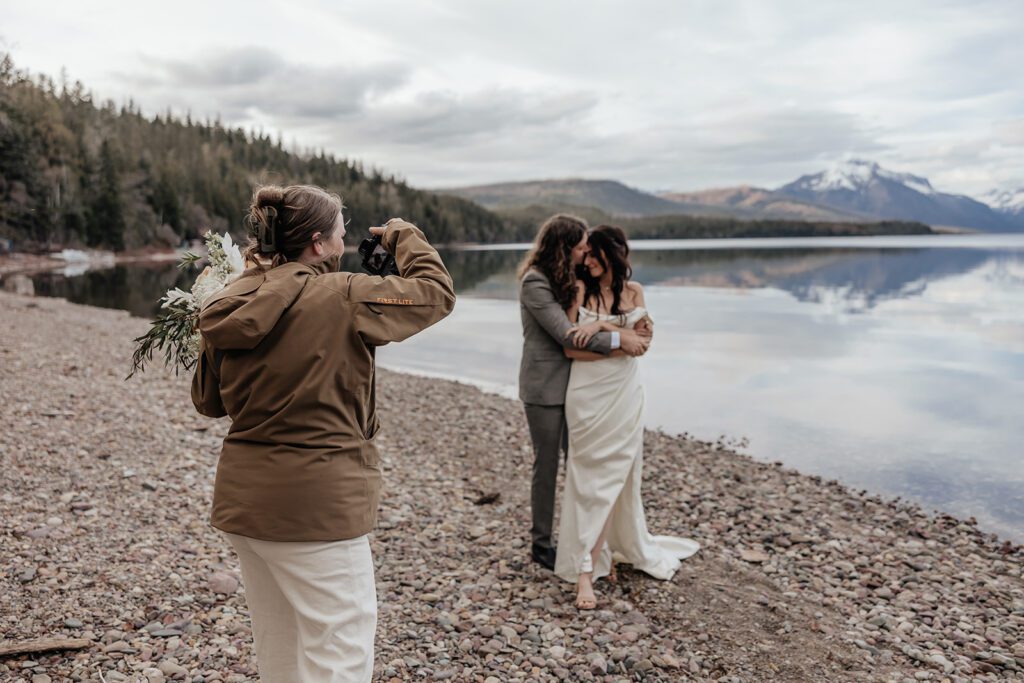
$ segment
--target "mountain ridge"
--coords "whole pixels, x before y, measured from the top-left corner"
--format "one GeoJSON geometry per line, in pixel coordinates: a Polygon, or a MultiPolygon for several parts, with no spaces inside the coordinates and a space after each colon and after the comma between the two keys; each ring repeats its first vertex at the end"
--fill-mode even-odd
{"type": "Polygon", "coordinates": [[[633,217],[680,214],[680,206],[678,202],[671,201],[629,186],[617,180],[605,179],[563,178],[494,183],[450,188],[433,188],[434,192],[452,195],[473,201],[485,207],[499,210],[520,209],[535,205],[542,205],[578,207],[592,207],[612,216],[633,217]]]}
{"type": "Polygon", "coordinates": [[[994,189],[982,196],[986,199],[985,203],[999,213],[1024,220],[1024,185],[1018,188],[1010,190],[1005,190],[994,189]]]}
{"type": "Polygon", "coordinates": [[[746,220],[784,220],[830,222],[910,221],[945,227],[994,232],[1024,231],[1024,188],[1015,192],[990,193],[999,204],[997,208],[967,196],[938,191],[924,176],[889,170],[872,161],[850,159],[818,172],[804,175],[775,189],[744,185],[686,192],[647,192],[610,179],[561,178],[438,188],[433,191],[470,200],[498,213],[522,211],[532,206],[546,206],[556,210],[571,211],[585,206],[614,218],[645,218],[674,215],[731,218],[746,220]]]}
{"type": "Polygon", "coordinates": [[[874,218],[920,221],[932,225],[953,226],[992,232],[1006,232],[1022,230],[1024,226],[1001,214],[988,205],[964,195],[946,193],[935,190],[926,178],[907,173],[894,172],[883,168],[875,162],[859,159],[849,159],[820,172],[805,175],[777,189],[777,193],[836,209],[856,212],[874,218]]]}
{"type": "Polygon", "coordinates": [[[726,207],[738,211],[743,211],[755,218],[805,220],[860,221],[872,218],[862,214],[834,209],[780,194],[772,190],[748,185],[734,187],[716,188],[691,192],[674,192],[662,193],[658,196],[671,200],[726,207]]]}

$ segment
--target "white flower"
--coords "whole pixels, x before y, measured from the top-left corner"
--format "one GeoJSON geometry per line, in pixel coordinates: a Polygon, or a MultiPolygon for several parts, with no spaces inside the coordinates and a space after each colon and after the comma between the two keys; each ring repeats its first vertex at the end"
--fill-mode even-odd
{"type": "Polygon", "coordinates": [[[203,305],[208,298],[225,287],[224,283],[215,270],[208,266],[198,277],[192,287],[192,298],[198,308],[202,309],[203,305]]]}
{"type": "Polygon", "coordinates": [[[183,300],[189,306],[194,305],[195,302],[192,293],[186,292],[177,287],[167,291],[166,295],[162,298],[163,303],[161,307],[166,308],[183,300]]]}
{"type": "Polygon", "coordinates": [[[237,245],[234,244],[230,234],[226,232],[222,239],[221,246],[225,255],[225,264],[228,270],[225,274],[225,284],[229,283],[238,277],[245,269],[243,258],[237,245]]]}

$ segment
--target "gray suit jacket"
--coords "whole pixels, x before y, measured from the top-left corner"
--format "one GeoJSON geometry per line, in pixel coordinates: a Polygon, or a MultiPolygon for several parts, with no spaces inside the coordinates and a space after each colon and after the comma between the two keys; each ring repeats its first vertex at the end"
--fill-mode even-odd
{"type": "MultiPolygon", "coordinates": [[[[525,403],[544,405],[564,405],[571,361],[564,353],[565,346],[573,348],[572,342],[566,336],[566,332],[573,326],[555,297],[547,277],[532,268],[524,276],[520,284],[520,305],[524,341],[519,376],[519,397],[525,403]]],[[[601,332],[593,336],[584,349],[604,354],[611,352],[611,333],[601,332]]]]}

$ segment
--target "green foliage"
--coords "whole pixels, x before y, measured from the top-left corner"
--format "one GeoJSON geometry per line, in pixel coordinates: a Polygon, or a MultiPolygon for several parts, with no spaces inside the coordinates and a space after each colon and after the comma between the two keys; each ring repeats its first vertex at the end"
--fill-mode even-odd
{"type": "Polygon", "coordinates": [[[0,237],[12,238],[17,248],[27,250],[71,246],[103,247],[115,250],[175,246],[212,230],[245,237],[243,220],[255,185],[304,183],[320,185],[341,195],[345,203],[353,241],[365,236],[366,228],[397,215],[414,222],[438,243],[508,241],[506,220],[467,200],[415,190],[398,178],[322,152],[298,154],[284,149],[280,140],[264,133],[224,127],[219,121],[200,123],[164,114],[148,118],[131,102],[119,108],[109,101],[98,106],[80,83],[57,85],[44,76],[35,78],[15,68],[8,54],[0,56],[0,237]]]}
{"type": "Polygon", "coordinates": [[[125,379],[131,379],[136,373],[144,371],[146,364],[151,361],[155,352],[159,351],[163,353],[165,367],[174,368],[176,375],[181,369],[188,373],[194,367],[197,361],[195,350],[190,343],[195,334],[196,312],[183,304],[171,304],[160,311],[152,322],[147,333],[134,339],[135,347],[130,370],[125,379]]]}
{"type": "Polygon", "coordinates": [[[203,257],[190,251],[186,251],[182,256],[180,261],[177,266],[179,270],[188,270],[197,266],[198,263],[203,257]]]}

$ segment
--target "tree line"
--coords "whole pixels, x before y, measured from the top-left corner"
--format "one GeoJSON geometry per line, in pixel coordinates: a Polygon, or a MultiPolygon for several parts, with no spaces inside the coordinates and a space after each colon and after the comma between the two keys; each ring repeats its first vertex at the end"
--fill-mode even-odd
{"type": "Polygon", "coordinates": [[[80,82],[58,84],[45,75],[33,76],[17,69],[6,53],[0,59],[0,233],[23,250],[81,246],[119,250],[155,246],[173,246],[198,237],[209,229],[244,235],[243,220],[255,185],[268,182],[317,184],[341,195],[347,208],[346,217],[357,228],[378,224],[390,216],[401,216],[423,227],[438,242],[485,242],[506,240],[507,221],[470,201],[411,188],[402,179],[325,152],[288,150],[269,134],[224,126],[219,120],[200,122],[166,113],[148,117],[132,101],[119,107],[111,101],[97,102],[80,82]]]}
{"type": "Polygon", "coordinates": [[[591,207],[534,205],[522,208],[498,210],[499,214],[509,222],[509,232],[518,235],[520,239],[529,241],[536,232],[538,225],[548,216],[558,211],[564,211],[581,217],[591,225],[610,224],[620,226],[631,239],[686,239],[849,236],[934,234],[927,224],[909,221],[850,222],[828,221],[802,221],[786,219],[742,219],[723,216],[677,215],[664,215],[644,217],[615,217],[591,207]]]}

